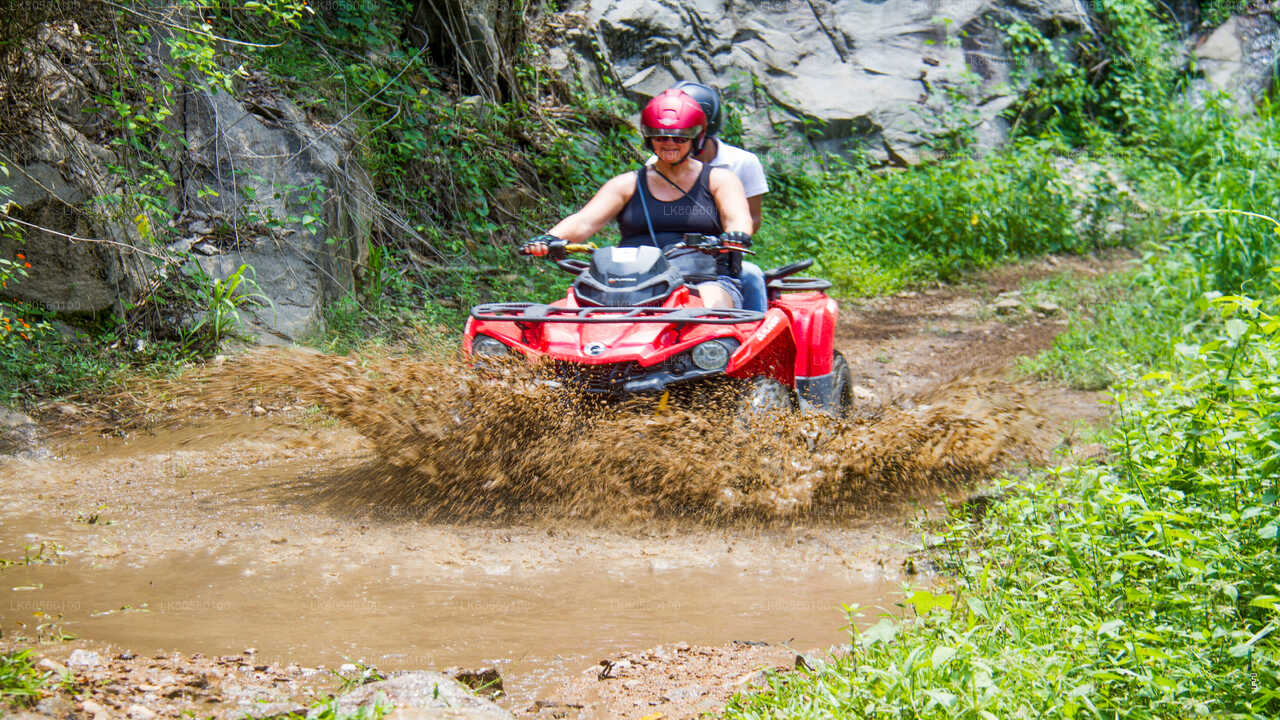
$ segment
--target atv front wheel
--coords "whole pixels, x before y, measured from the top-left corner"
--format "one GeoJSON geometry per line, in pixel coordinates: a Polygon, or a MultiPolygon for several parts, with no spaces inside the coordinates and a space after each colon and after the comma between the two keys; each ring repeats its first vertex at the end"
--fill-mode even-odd
{"type": "Polygon", "coordinates": [[[747,382],[738,401],[736,414],[741,421],[749,427],[759,423],[766,417],[796,409],[796,397],[792,389],[775,379],[768,377],[755,377],[747,382]]]}
{"type": "Polygon", "coordinates": [[[851,373],[848,363],[839,351],[833,351],[832,371],[834,378],[833,396],[838,400],[837,417],[848,417],[852,411],[853,405],[851,373]]]}

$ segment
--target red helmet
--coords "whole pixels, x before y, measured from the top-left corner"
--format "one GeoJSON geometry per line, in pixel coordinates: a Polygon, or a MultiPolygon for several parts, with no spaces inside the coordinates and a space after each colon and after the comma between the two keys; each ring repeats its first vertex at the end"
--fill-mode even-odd
{"type": "Polygon", "coordinates": [[[691,96],[678,89],[668,89],[651,100],[641,113],[641,130],[646,146],[652,148],[651,137],[674,137],[687,138],[693,141],[692,146],[698,146],[704,138],[707,124],[706,116],[698,102],[691,96]]]}

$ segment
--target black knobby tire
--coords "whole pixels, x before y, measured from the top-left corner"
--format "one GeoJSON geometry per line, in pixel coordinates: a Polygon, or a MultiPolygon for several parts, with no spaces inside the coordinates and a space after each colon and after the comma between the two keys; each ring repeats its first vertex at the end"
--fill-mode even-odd
{"type": "Polygon", "coordinates": [[[834,376],[834,395],[838,401],[838,407],[837,416],[842,417],[848,417],[853,409],[853,402],[851,372],[848,363],[839,351],[833,351],[832,371],[834,376]]]}
{"type": "Polygon", "coordinates": [[[796,406],[796,398],[793,390],[776,379],[768,377],[755,377],[745,383],[737,404],[737,417],[748,426],[770,416],[793,410],[796,406]]]}

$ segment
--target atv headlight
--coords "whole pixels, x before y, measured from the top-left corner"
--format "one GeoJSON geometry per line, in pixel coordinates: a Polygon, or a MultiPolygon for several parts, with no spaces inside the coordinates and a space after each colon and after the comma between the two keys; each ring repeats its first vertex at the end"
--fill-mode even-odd
{"type": "Polygon", "coordinates": [[[507,345],[492,337],[484,335],[477,335],[472,341],[472,351],[474,355],[481,356],[507,356],[511,354],[511,350],[507,345]]]}
{"type": "Polygon", "coordinates": [[[729,348],[724,344],[715,340],[711,340],[698,345],[692,350],[691,357],[695,366],[704,371],[720,370],[726,368],[730,354],[729,348]]]}

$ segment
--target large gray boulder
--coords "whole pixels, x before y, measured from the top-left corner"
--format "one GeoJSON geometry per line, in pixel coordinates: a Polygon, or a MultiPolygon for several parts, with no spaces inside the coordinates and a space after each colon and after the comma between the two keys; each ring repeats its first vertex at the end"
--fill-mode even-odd
{"type": "Polygon", "coordinates": [[[415,671],[398,675],[389,679],[361,686],[337,698],[337,716],[342,717],[366,707],[370,712],[376,706],[394,706],[394,712],[386,716],[388,720],[511,720],[513,715],[492,702],[474,695],[472,691],[443,673],[428,671],[415,671]]]}
{"type": "Polygon", "coordinates": [[[1082,0],[993,0],[955,3],[906,0],[580,0],[573,7],[585,16],[584,29],[566,39],[566,47],[602,66],[598,74],[583,70],[582,64],[553,53],[565,72],[589,81],[596,75],[610,78],[637,99],[647,98],[681,79],[695,79],[727,89],[747,111],[743,127],[756,149],[843,151],[863,147],[883,161],[910,162],[942,132],[958,123],[969,125],[979,142],[992,146],[1004,137],[1003,121],[997,116],[1017,97],[999,25],[1022,19],[1057,35],[1091,32],[1091,21],[1082,0]],[[807,144],[788,143],[794,138],[807,138],[807,144]]]}
{"type": "MultiPolygon", "coordinates": [[[[246,265],[244,290],[263,298],[258,306],[242,306],[241,316],[260,339],[291,341],[318,325],[325,302],[353,289],[355,269],[367,259],[367,243],[379,206],[370,178],[354,159],[354,140],[338,129],[313,124],[300,109],[256,78],[236,95],[186,88],[167,123],[171,132],[186,142],[170,141],[170,147],[144,159],[166,169],[177,180],[175,187],[159,190],[159,200],[178,208],[177,214],[141,223],[117,201],[130,190],[110,168],[138,163],[137,156],[123,157],[110,143],[113,134],[107,114],[89,110],[109,88],[90,61],[94,56],[74,25],[44,26],[23,56],[21,78],[42,102],[34,107],[23,133],[13,133],[4,149],[12,201],[18,205],[12,216],[25,223],[22,241],[0,236],[0,256],[24,253],[33,266],[29,277],[13,281],[0,293],[62,312],[89,313],[122,309],[125,303],[139,301],[166,274],[202,270],[210,281],[224,280],[246,265]]],[[[145,64],[149,72],[163,73],[164,44],[156,42],[145,64]]]]}
{"type": "Polygon", "coordinates": [[[1273,89],[1280,50],[1280,24],[1270,13],[1255,13],[1234,16],[1199,39],[1191,49],[1197,65],[1202,74],[1202,79],[1192,87],[1193,97],[1221,92],[1227,94],[1241,110],[1252,111],[1258,100],[1273,89]]]}
{"type": "Polygon", "coordinates": [[[270,302],[242,310],[242,317],[261,330],[260,339],[293,341],[320,323],[324,304],[352,288],[355,267],[367,258],[368,238],[378,202],[368,175],[354,159],[352,142],[334,129],[322,130],[312,125],[299,108],[276,94],[268,94],[242,101],[223,92],[201,92],[188,99],[182,119],[188,145],[184,165],[185,238],[178,241],[197,250],[193,255],[209,277],[223,279],[247,265],[251,288],[270,302]]]}

